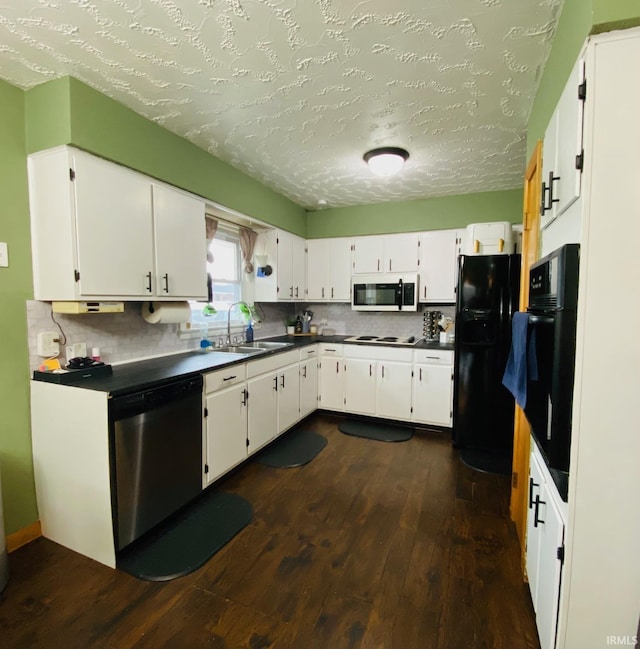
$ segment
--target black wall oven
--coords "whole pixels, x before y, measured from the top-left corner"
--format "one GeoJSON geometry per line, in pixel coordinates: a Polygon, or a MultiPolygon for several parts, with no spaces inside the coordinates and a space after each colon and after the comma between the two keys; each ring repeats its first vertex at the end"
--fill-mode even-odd
{"type": "Polygon", "coordinates": [[[525,412],[533,434],[563,500],[567,501],[568,479],[570,464],[571,430],[575,359],[579,261],[579,244],[567,244],[538,261],[530,268],[529,302],[528,311],[529,315],[530,345],[535,345],[535,355],[537,362],[537,380],[529,379],[527,389],[527,402],[525,412]]]}

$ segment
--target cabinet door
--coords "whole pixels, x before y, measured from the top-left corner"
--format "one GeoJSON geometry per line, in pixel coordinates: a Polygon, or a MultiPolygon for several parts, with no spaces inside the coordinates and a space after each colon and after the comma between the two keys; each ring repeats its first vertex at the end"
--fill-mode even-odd
{"type": "Polygon", "coordinates": [[[141,175],[119,166],[77,151],[73,156],[76,224],[80,295],[103,296],[113,295],[137,297],[152,296],[154,292],[153,275],[154,270],[151,189],[151,183],[141,175]]]}
{"type": "MultiPolygon", "coordinates": [[[[580,195],[581,171],[576,168],[576,158],[582,151],[583,102],[578,95],[578,88],[584,79],[584,65],[582,60],[578,60],[571,73],[557,106],[557,120],[556,165],[554,169],[554,175],[557,179],[554,183],[553,198],[559,201],[554,204],[555,216],[562,214],[580,195]]],[[[549,177],[543,177],[547,182],[549,177]]]]}
{"type": "Polygon", "coordinates": [[[284,231],[278,231],[277,236],[277,283],[278,287],[277,296],[278,301],[292,301],[294,297],[293,255],[293,246],[294,236],[288,232],[284,231]]]}
{"type": "Polygon", "coordinates": [[[556,204],[552,202],[552,197],[550,194],[550,180],[552,189],[556,187],[553,180],[557,166],[558,119],[558,112],[556,109],[552,116],[545,132],[543,143],[542,162],[542,186],[540,218],[540,227],[543,228],[553,221],[556,215],[556,204]]]}
{"type": "Polygon", "coordinates": [[[306,298],[306,247],[305,240],[295,235],[291,235],[292,248],[292,272],[293,294],[293,299],[297,301],[304,301],[306,298]]]}
{"type": "Polygon", "coordinates": [[[386,417],[409,421],[411,417],[412,367],[411,363],[401,363],[386,361],[379,361],[376,387],[377,415],[381,417],[386,417]]]}
{"type": "Polygon", "coordinates": [[[169,188],[153,184],[153,215],[155,235],[156,275],[156,294],[165,297],[171,297],[207,299],[205,210],[204,202],[169,188]]]}
{"type": "Polygon", "coordinates": [[[278,432],[282,432],[288,429],[299,420],[300,414],[299,398],[300,390],[300,386],[299,363],[295,364],[283,369],[278,372],[278,432]]]}
{"type": "Polygon", "coordinates": [[[328,298],[332,301],[341,301],[350,302],[351,296],[352,261],[351,240],[347,238],[335,238],[327,240],[328,248],[326,255],[328,262],[329,283],[328,298]]]}
{"type": "Polygon", "coordinates": [[[208,395],[206,399],[207,416],[206,421],[206,438],[207,442],[206,461],[208,466],[207,485],[218,478],[247,457],[247,409],[246,384],[242,384],[208,395]]]}
{"type": "Polygon", "coordinates": [[[249,396],[248,425],[248,452],[252,453],[269,442],[277,435],[278,417],[278,372],[273,372],[268,374],[248,380],[247,385],[249,396]]]}
{"type": "Polygon", "coordinates": [[[450,427],[452,423],[452,397],[453,391],[452,368],[444,365],[417,364],[414,369],[413,386],[413,420],[431,424],[450,427]]]}
{"type": "Polygon", "coordinates": [[[322,357],[320,363],[319,377],[320,383],[320,399],[319,404],[321,408],[332,410],[344,410],[342,359],[334,357],[322,357]]]}
{"type": "Polygon", "coordinates": [[[383,272],[418,272],[418,265],[419,247],[418,245],[419,237],[418,233],[408,233],[389,235],[384,237],[384,256],[385,258],[383,272]]]}
{"type": "Polygon", "coordinates": [[[420,233],[420,283],[419,288],[420,302],[455,302],[455,295],[457,260],[456,248],[457,230],[442,230],[440,231],[426,232],[420,233]]]}
{"type": "Polygon", "coordinates": [[[376,415],[376,362],[371,360],[349,358],[344,360],[344,376],[343,380],[344,392],[344,409],[349,412],[370,415],[376,415]]]}
{"type": "Polygon", "coordinates": [[[384,271],[384,237],[380,236],[367,236],[363,237],[358,237],[353,240],[353,272],[357,274],[362,273],[375,273],[384,271]]]}
{"type": "Polygon", "coordinates": [[[553,649],[555,644],[562,563],[558,556],[558,551],[563,545],[564,526],[559,512],[549,491],[550,487],[545,482],[541,489],[541,500],[539,504],[538,522],[539,536],[539,556],[536,601],[536,622],[540,641],[541,649],[553,649]]]}
{"type": "Polygon", "coordinates": [[[330,283],[329,276],[329,252],[328,239],[314,239],[307,241],[307,300],[312,301],[321,301],[325,300],[328,294],[327,289],[330,283]]]}
{"type": "MultiPolygon", "coordinates": [[[[530,458],[529,481],[529,497],[527,519],[526,567],[529,584],[534,610],[537,615],[538,607],[538,571],[540,556],[540,529],[536,517],[539,513],[539,508],[536,507],[536,503],[542,499],[542,494],[543,476],[536,457],[532,452],[530,458]]],[[[532,448],[535,443],[532,439],[532,448]]]]}
{"type": "Polygon", "coordinates": [[[304,418],[312,412],[316,410],[318,406],[318,363],[317,358],[311,358],[308,360],[300,363],[300,418],[304,418]]]}

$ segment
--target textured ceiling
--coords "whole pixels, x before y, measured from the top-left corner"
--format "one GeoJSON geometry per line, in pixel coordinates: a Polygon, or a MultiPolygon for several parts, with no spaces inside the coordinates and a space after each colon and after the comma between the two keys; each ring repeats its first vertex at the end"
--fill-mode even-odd
{"type": "Polygon", "coordinates": [[[72,75],[268,185],[308,209],[317,209],[320,199],[334,207],[520,187],[525,164],[525,126],[547,55],[563,0],[0,0],[0,78],[25,89],[59,76],[72,75]],[[365,150],[380,146],[401,146],[410,151],[411,157],[400,175],[382,180],[371,175],[361,158],[365,150]]]}

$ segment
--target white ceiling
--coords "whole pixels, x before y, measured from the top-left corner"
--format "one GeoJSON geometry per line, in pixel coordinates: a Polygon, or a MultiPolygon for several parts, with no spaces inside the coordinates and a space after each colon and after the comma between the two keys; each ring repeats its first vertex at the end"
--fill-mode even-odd
{"type": "Polygon", "coordinates": [[[563,1],[559,0],[0,0],[0,78],[25,89],[63,75],[72,75],[268,185],[308,209],[317,209],[320,199],[335,207],[521,187],[525,161],[526,124],[563,1]],[[372,176],[361,159],[365,150],[381,146],[402,146],[412,155],[400,175],[385,180],[372,176]]]}

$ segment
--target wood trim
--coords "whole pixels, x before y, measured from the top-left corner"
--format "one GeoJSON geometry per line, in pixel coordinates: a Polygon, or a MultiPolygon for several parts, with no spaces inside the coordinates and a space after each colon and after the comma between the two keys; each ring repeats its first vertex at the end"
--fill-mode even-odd
{"type": "Polygon", "coordinates": [[[43,535],[42,534],[41,524],[39,520],[6,537],[7,550],[10,553],[38,538],[43,535]]]}
{"type": "MultiPolygon", "coordinates": [[[[539,211],[542,174],[542,141],[538,140],[527,166],[524,179],[523,226],[519,311],[526,311],[529,298],[529,273],[531,265],[538,259],[540,219],[539,211]]],[[[521,408],[516,403],[514,422],[514,441],[510,509],[511,517],[515,524],[522,552],[521,557],[523,573],[526,581],[526,535],[528,504],[528,484],[530,441],[530,426],[521,408]]]]}

